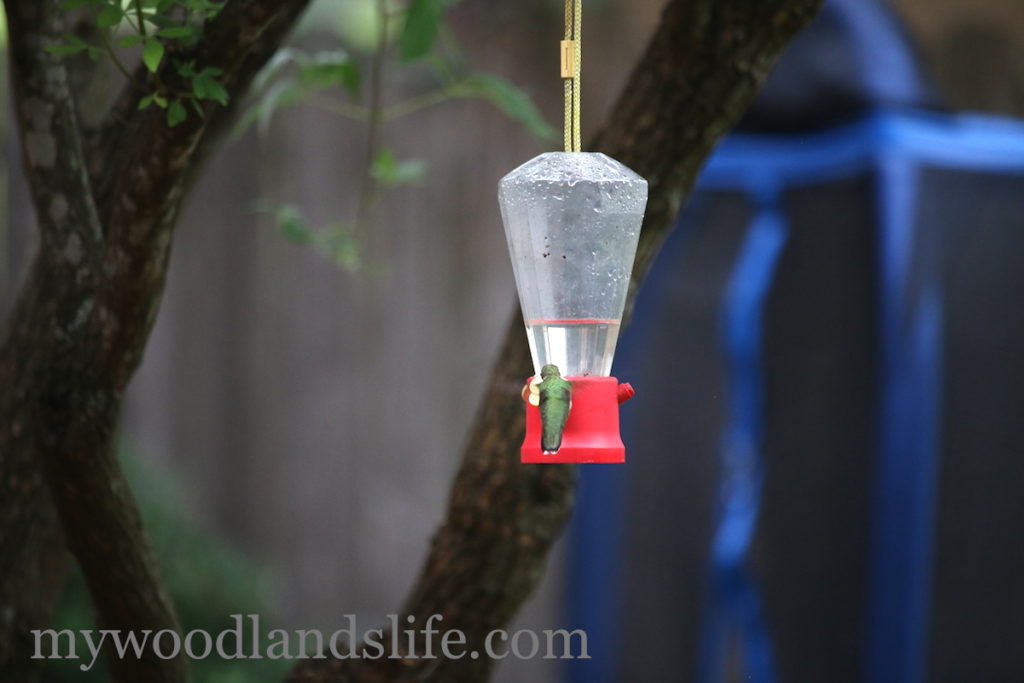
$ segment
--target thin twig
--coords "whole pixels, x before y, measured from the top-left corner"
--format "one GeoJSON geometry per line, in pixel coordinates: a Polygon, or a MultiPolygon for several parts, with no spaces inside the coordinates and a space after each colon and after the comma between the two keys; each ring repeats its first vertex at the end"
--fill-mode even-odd
{"type": "Polygon", "coordinates": [[[148,36],[145,26],[145,22],[142,9],[141,0],[135,0],[134,4],[138,26],[137,27],[139,33],[144,37],[148,36]]]}
{"type": "Polygon", "coordinates": [[[117,69],[127,80],[131,85],[143,92],[148,92],[148,88],[138,82],[117,55],[110,40],[108,33],[105,31],[99,31],[102,37],[103,49],[117,69]]]}
{"type": "Polygon", "coordinates": [[[379,25],[377,46],[372,59],[370,98],[366,152],[363,179],[355,223],[357,235],[362,233],[368,221],[370,213],[376,200],[379,186],[374,175],[374,166],[380,144],[381,129],[383,121],[382,95],[388,39],[389,14],[386,0],[377,0],[377,9],[379,25]]]}
{"type": "Polygon", "coordinates": [[[460,91],[456,85],[449,88],[443,88],[426,93],[395,104],[384,109],[381,114],[381,120],[389,122],[426,108],[445,102],[454,98],[469,95],[460,91]]]}

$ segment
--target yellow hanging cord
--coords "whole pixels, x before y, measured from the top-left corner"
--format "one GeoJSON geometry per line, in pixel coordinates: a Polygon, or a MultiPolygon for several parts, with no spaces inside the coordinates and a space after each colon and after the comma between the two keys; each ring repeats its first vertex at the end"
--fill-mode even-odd
{"type": "Polygon", "coordinates": [[[580,129],[581,107],[581,59],[582,37],[582,0],[565,0],[565,37],[561,45],[561,67],[565,93],[564,124],[564,143],[566,152],[581,152],[581,133],[580,129]]]}

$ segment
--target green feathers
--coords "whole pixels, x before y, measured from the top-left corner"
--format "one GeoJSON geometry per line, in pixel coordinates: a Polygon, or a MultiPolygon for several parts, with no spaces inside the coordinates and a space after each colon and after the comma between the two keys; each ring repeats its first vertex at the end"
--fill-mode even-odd
{"type": "Polygon", "coordinates": [[[558,368],[554,365],[545,365],[541,371],[541,382],[538,387],[539,391],[539,408],[542,427],[541,442],[541,450],[546,453],[556,453],[561,446],[563,432],[571,407],[572,383],[562,378],[558,368]]]}

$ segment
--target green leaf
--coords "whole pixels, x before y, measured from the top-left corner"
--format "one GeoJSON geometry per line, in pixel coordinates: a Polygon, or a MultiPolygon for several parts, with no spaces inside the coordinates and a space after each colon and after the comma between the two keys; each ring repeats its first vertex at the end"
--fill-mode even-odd
{"type": "Polygon", "coordinates": [[[69,10],[77,9],[89,5],[98,5],[103,4],[104,0],[66,0],[61,4],[61,8],[69,10]]]}
{"type": "Polygon", "coordinates": [[[168,106],[168,100],[163,96],[158,93],[153,93],[141,99],[138,106],[139,111],[148,108],[151,104],[155,104],[162,109],[166,109],[168,106]]]}
{"type": "Polygon", "coordinates": [[[488,100],[508,116],[524,125],[534,136],[543,141],[549,141],[557,137],[557,132],[545,119],[527,94],[503,78],[491,74],[479,73],[468,78],[459,87],[459,91],[488,100]]]}
{"type": "Polygon", "coordinates": [[[65,36],[68,42],[65,44],[46,46],[44,49],[51,54],[61,56],[75,54],[85,51],[90,51],[94,48],[75,35],[69,34],[65,36]]]}
{"type": "Polygon", "coordinates": [[[143,42],[144,37],[138,34],[133,33],[124,36],[118,39],[118,45],[123,48],[131,48],[143,42]]]}
{"type": "Polygon", "coordinates": [[[217,102],[223,106],[227,105],[229,101],[229,94],[220,82],[212,78],[207,81],[207,99],[211,99],[217,102]]]}
{"type": "Polygon", "coordinates": [[[167,122],[169,127],[174,127],[187,119],[187,111],[180,100],[174,100],[170,105],[167,111],[167,122]]]}
{"type": "Polygon", "coordinates": [[[307,244],[312,240],[314,232],[306,223],[304,217],[300,211],[289,205],[285,205],[278,208],[275,215],[278,228],[284,237],[293,243],[302,244],[307,244]]]}
{"type": "Polygon", "coordinates": [[[157,35],[164,38],[171,39],[184,39],[193,37],[194,31],[192,27],[184,25],[178,25],[176,26],[169,26],[158,30],[157,35]]]}
{"type": "Polygon", "coordinates": [[[144,44],[142,57],[145,64],[149,71],[154,73],[158,70],[165,53],[165,49],[162,43],[158,40],[154,38],[146,38],[144,44]]]}
{"type": "Polygon", "coordinates": [[[72,43],[67,44],[46,46],[44,51],[57,56],[65,56],[79,53],[88,49],[88,46],[82,41],[72,36],[68,36],[72,43]]]}
{"type": "Polygon", "coordinates": [[[316,53],[309,59],[301,60],[300,78],[305,84],[316,87],[326,88],[341,85],[353,95],[358,95],[360,83],[360,73],[357,65],[348,54],[338,51],[316,53]]]}
{"type": "Polygon", "coordinates": [[[376,156],[372,169],[373,178],[384,185],[392,187],[409,184],[421,181],[424,177],[426,172],[426,164],[423,160],[417,159],[399,161],[390,148],[381,148],[376,156]]]}
{"type": "Polygon", "coordinates": [[[336,264],[344,270],[354,273],[362,269],[363,263],[362,249],[360,241],[352,228],[339,221],[328,226],[326,233],[326,238],[324,246],[324,251],[333,258],[336,264]]]}
{"type": "Polygon", "coordinates": [[[361,76],[357,62],[351,61],[348,63],[339,67],[342,85],[343,84],[352,96],[358,96],[361,83],[361,76]]]}
{"type": "Polygon", "coordinates": [[[430,52],[438,36],[443,10],[441,0],[412,0],[407,11],[405,24],[399,39],[399,52],[403,61],[410,62],[422,58],[430,52]]]}
{"type": "MultiPolygon", "coordinates": [[[[186,9],[199,16],[205,18],[211,17],[217,14],[221,8],[223,2],[213,2],[210,0],[178,0],[178,3],[184,5],[186,9]]],[[[167,4],[173,5],[174,1],[167,4]]]]}
{"type": "Polygon", "coordinates": [[[144,18],[146,23],[157,27],[157,33],[161,30],[168,28],[180,26],[179,20],[167,14],[163,14],[151,12],[144,12],[144,18]]]}
{"type": "Polygon", "coordinates": [[[216,101],[222,105],[226,105],[229,99],[229,95],[227,91],[217,79],[209,75],[207,71],[194,76],[193,83],[193,92],[196,97],[200,99],[207,99],[216,101]]]}
{"type": "Polygon", "coordinates": [[[183,61],[176,60],[175,64],[178,74],[183,78],[191,79],[198,75],[195,69],[195,60],[183,61]]]}
{"type": "Polygon", "coordinates": [[[192,86],[193,93],[196,98],[202,99],[206,97],[206,80],[198,76],[193,77],[192,86]]]}
{"type": "Polygon", "coordinates": [[[108,28],[116,26],[120,24],[124,15],[122,9],[119,5],[109,5],[101,11],[97,17],[97,26],[100,28],[108,28]]]}
{"type": "Polygon", "coordinates": [[[362,271],[368,265],[364,262],[361,242],[352,225],[339,221],[334,222],[320,228],[311,225],[302,211],[296,206],[289,204],[279,204],[270,200],[260,200],[253,205],[252,210],[258,213],[265,213],[271,215],[278,231],[289,241],[297,245],[311,247],[321,254],[329,258],[344,270],[354,273],[362,271]]]}

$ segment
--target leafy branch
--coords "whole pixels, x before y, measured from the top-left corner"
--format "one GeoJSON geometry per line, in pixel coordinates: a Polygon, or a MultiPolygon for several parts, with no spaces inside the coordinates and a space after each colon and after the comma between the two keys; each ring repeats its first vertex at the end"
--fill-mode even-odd
{"type": "MultiPolygon", "coordinates": [[[[366,128],[366,153],[361,185],[352,220],[335,221],[331,229],[342,232],[335,239],[307,240],[324,251],[329,244],[344,244],[344,254],[331,253],[333,260],[350,272],[360,270],[362,259],[351,254],[353,246],[367,230],[383,192],[422,181],[427,171],[427,162],[420,159],[400,159],[385,142],[384,129],[387,124],[455,99],[476,99],[488,102],[525,127],[537,140],[550,141],[557,135],[526,93],[499,75],[471,67],[455,37],[445,24],[445,11],[458,0],[411,0],[402,8],[387,0],[374,0],[376,43],[367,65],[341,48],[310,53],[295,48],[280,50],[254,83],[255,103],[241,118],[235,130],[238,134],[255,125],[260,135],[267,135],[276,113],[289,107],[310,106],[366,128]],[[424,92],[394,103],[383,102],[386,81],[396,64],[404,68],[425,70],[434,85],[424,92]],[[369,68],[365,93],[361,67],[369,68]],[[401,25],[394,37],[391,25],[401,25]]],[[[283,205],[274,210],[278,229],[286,235],[295,231],[296,221],[302,221],[301,214],[293,205],[283,205]]],[[[312,235],[319,232],[303,223],[304,230],[312,235]]]]}
{"type": "Polygon", "coordinates": [[[188,118],[187,104],[201,116],[205,115],[200,102],[207,100],[226,105],[228,101],[227,91],[218,79],[222,72],[210,67],[197,72],[194,63],[171,58],[172,64],[184,85],[172,85],[162,78],[161,68],[168,59],[168,54],[182,51],[195,45],[200,34],[202,24],[216,15],[222,5],[209,0],[65,0],[61,7],[68,11],[81,11],[91,19],[96,28],[100,44],[93,44],[75,35],[67,34],[64,42],[47,46],[46,51],[59,56],[85,54],[94,61],[105,55],[123,76],[135,87],[146,94],[140,101],[140,110],[154,105],[167,111],[167,125],[174,127],[188,118]],[[150,75],[147,83],[139,83],[117,50],[138,50],[138,57],[150,75]]]}

